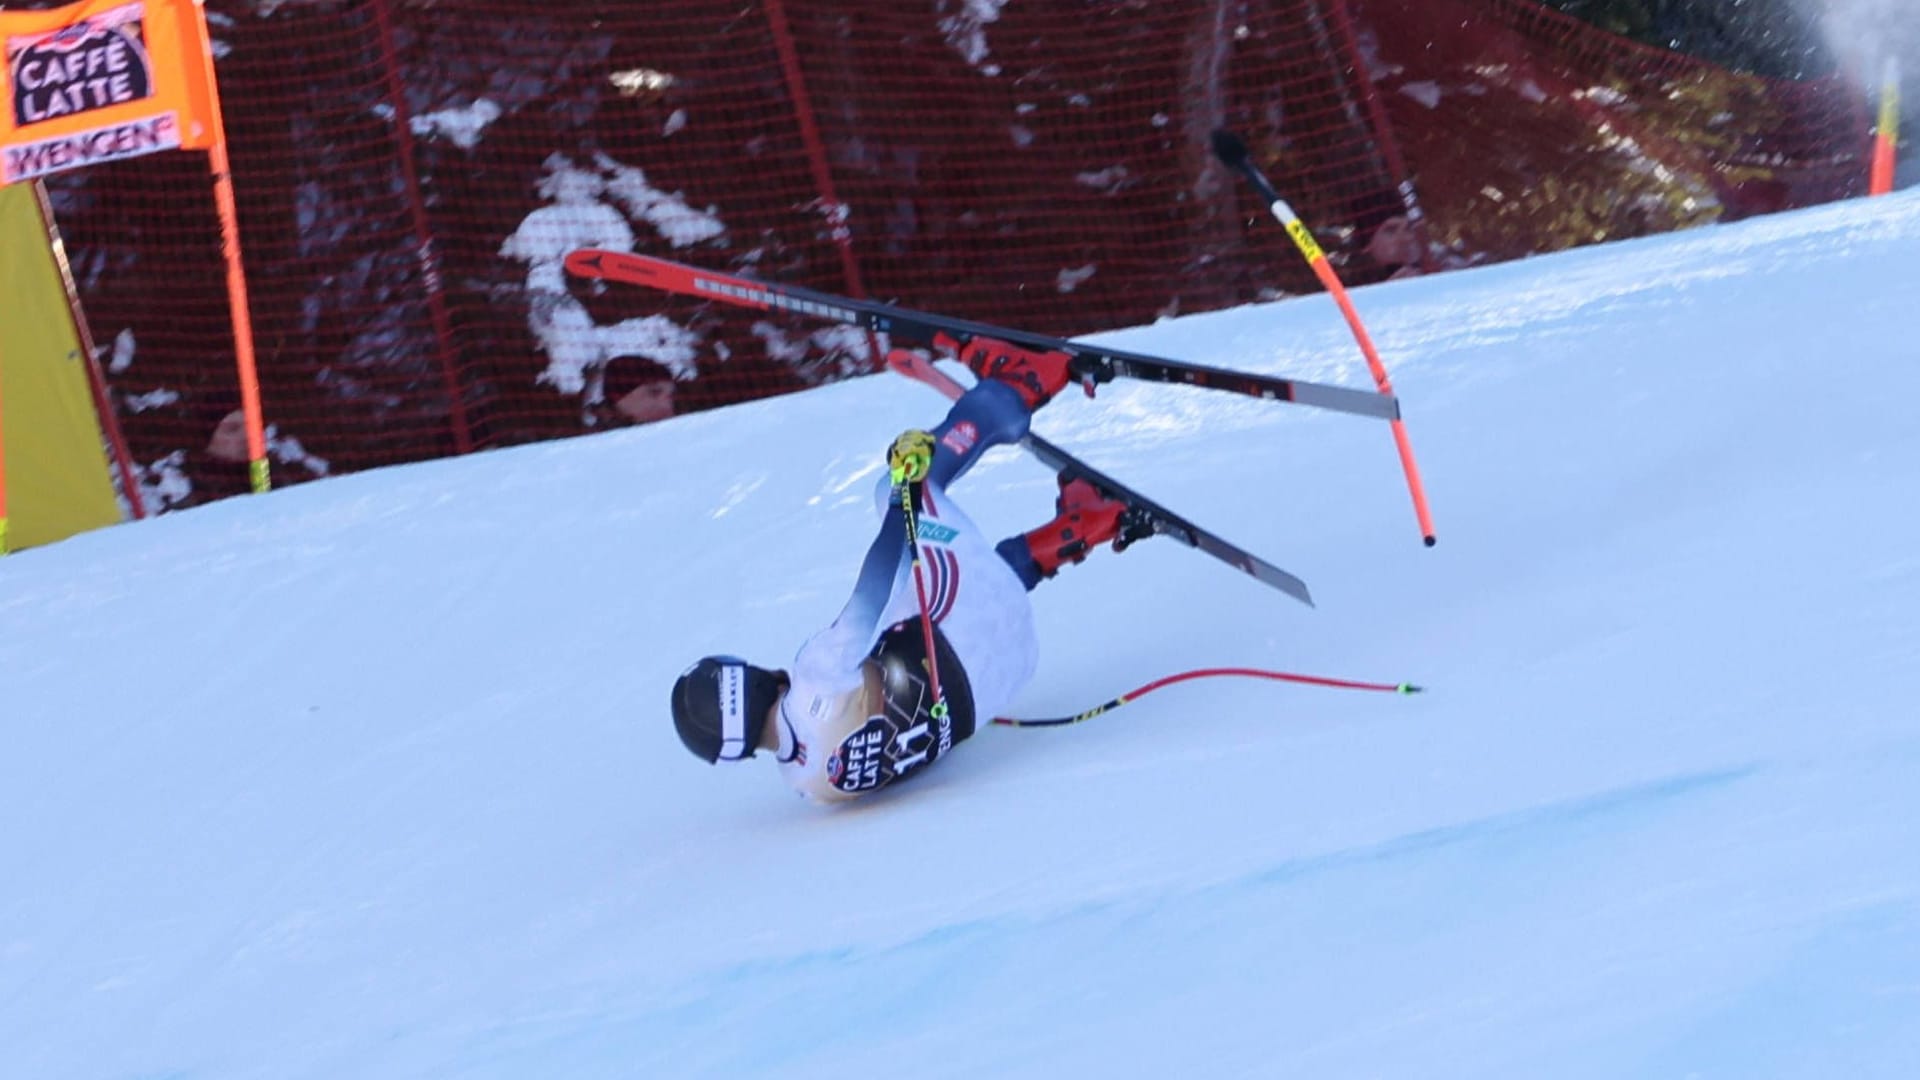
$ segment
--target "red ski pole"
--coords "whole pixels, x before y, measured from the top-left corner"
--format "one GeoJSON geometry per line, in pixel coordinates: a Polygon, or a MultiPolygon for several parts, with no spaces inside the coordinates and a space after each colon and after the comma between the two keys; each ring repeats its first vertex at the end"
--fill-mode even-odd
{"type": "Polygon", "coordinates": [[[1080,723],[1113,710],[1153,691],[1182,682],[1203,678],[1220,677],[1247,677],[1344,689],[1405,694],[1421,693],[1424,688],[1407,683],[1394,684],[1356,681],[1250,668],[1212,668],[1192,670],[1160,678],[1093,708],[1071,716],[1042,719],[996,718],[994,724],[1017,727],[1036,727],[1061,726],[1080,723]]]}

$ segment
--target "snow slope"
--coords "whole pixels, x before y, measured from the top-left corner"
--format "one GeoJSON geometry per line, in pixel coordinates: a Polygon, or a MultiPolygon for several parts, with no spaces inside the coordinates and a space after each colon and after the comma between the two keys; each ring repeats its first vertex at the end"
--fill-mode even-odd
{"type": "MultiPolygon", "coordinates": [[[[1035,594],[1045,654],[1022,714],[1071,712],[1192,665],[1254,665],[1430,686],[1415,699],[1223,680],[1175,686],[1075,729],[987,730],[918,782],[843,812],[798,802],[765,763],[710,769],[683,753],[664,714],[668,686],[699,654],[726,649],[776,664],[839,608],[870,531],[870,487],[890,436],[940,416],[939,398],[891,376],[599,436],[329,480],[88,535],[0,560],[0,1076],[135,1078],[913,1076],[1902,1077],[1920,1074],[1920,553],[1920,431],[1909,412],[1919,388],[1920,197],[1909,194],[1371,288],[1356,294],[1402,392],[1441,544],[1422,548],[1384,425],[1197,391],[1117,387],[1050,407],[1039,430],[1310,581],[1320,606],[1310,611],[1164,539],[1088,561],[1035,594]]],[[[1110,336],[1140,349],[1367,387],[1366,371],[1331,304],[1314,297],[1175,320],[1110,336]]],[[[996,534],[1032,526],[1050,512],[1051,478],[1010,450],[989,459],[957,492],[996,534]]]]}

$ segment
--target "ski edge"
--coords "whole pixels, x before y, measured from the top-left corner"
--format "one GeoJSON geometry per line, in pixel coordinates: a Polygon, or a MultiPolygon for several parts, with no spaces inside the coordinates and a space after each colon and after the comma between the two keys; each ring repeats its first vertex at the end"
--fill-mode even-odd
{"type": "MultiPolygon", "coordinates": [[[[1145,511],[1153,522],[1156,534],[1168,536],[1276,589],[1310,607],[1316,606],[1303,579],[1230,543],[1097,470],[1065,450],[1031,432],[1020,440],[1023,447],[1051,469],[1081,478],[1145,511]]],[[[896,350],[887,357],[889,369],[928,386],[950,399],[957,399],[965,391],[961,384],[937,368],[926,357],[906,350],[896,350]]]]}
{"type": "Polygon", "coordinates": [[[1390,394],[1177,361],[909,309],[882,302],[849,298],[796,286],[764,282],[645,255],[580,248],[566,255],[565,268],[573,276],[636,285],[761,311],[781,310],[858,327],[930,345],[942,334],[991,337],[1031,349],[1065,351],[1097,373],[1096,382],[1118,377],[1212,389],[1388,421],[1400,419],[1399,399],[1390,394]]]}

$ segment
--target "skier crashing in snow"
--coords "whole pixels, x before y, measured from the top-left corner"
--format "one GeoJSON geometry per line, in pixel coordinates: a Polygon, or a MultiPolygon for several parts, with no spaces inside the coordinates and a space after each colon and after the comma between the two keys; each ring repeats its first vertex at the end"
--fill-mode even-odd
{"type": "Polygon", "coordinates": [[[908,431],[894,441],[879,495],[885,499],[883,523],[862,564],[852,596],[836,620],[801,646],[790,671],[768,670],[729,656],[706,656],[681,675],[671,693],[677,734],[694,755],[710,763],[747,760],[762,750],[773,753],[786,780],[803,795],[822,801],[847,800],[921,773],[1009,703],[1034,673],[1038,651],[1028,591],[1103,543],[1119,549],[1151,533],[1152,526],[1084,480],[1063,478],[1053,521],[992,547],[946,492],[989,449],[1024,437],[1034,412],[1071,381],[1070,358],[1064,352],[1031,352],[990,338],[975,337],[958,356],[978,378],[933,431],[908,431]],[[911,523],[897,480],[904,476],[919,487],[911,523]],[[915,566],[911,536],[917,536],[920,566],[915,566]]]}

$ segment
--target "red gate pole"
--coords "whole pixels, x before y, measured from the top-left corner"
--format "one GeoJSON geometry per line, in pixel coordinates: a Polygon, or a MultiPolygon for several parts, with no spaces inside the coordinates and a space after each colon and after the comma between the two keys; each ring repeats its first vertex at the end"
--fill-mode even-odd
{"type": "Polygon", "coordinates": [[[415,237],[417,258],[434,327],[443,379],[448,397],[452,430],[456,452],[465,455],[474,449],[470,426],[462,397],[461,387],[451,353],[452,330],[430,228],[425,217],[424,202],[414,157],[415,147],[411,129],[411,112],[406,103],[393,41],[388,0],[375,0],[373,7],[378,30],[381,61],[394,114],[393,121],[400,152],[400,161],[415,237]]]}
{"type": "MultiPolygon", "coordinates": [[[[833,182],[830,164],[806,86],[783,0],[764,0],[771,31],[794,105],[796,120],[806,150],[813,181],[828,214],[832,238],[837,250],[848,295],[858,299],[868,298],[852,243],[847,218],[851,209],[840,201],[833,182]]],[[[882,354],[876,335],[869,330],[868,337],[872,363],[878,368],[882,354]]]]}
{"type": "Polygon", "coordinates": [[[1360,54],[1347,0],[1332,0],[1329,13],[1334,32],[1347,55],[1345,59],[1353,67],[1362,103],[1367,112],[1377,146],[1384,158],[1420,250],[1419,269],[1426,272],[1433,269],[1424,213],[1420,206],[1416,191],[1376,88],[1360,54]]]}

